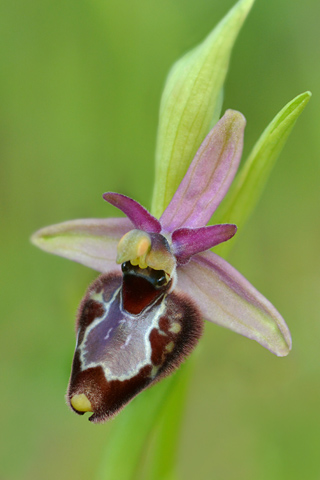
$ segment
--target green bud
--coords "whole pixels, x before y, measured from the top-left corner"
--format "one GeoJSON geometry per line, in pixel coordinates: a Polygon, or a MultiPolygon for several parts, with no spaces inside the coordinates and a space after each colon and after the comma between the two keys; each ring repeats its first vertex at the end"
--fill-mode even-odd
{"type": "Polygon", "coordinates": [[[229,64],[230,55],[237,36],[254,0],[240,0],[201,44],[177,61],[172,68],[167,79],[161,101],[156,153],[156,174],[152,210],[153,215],[159,217],[168,204],[187,170],[195,154],[211,127],[213,117],[218,118],[217,110],[221,109],[222,90],[229,64]]]}

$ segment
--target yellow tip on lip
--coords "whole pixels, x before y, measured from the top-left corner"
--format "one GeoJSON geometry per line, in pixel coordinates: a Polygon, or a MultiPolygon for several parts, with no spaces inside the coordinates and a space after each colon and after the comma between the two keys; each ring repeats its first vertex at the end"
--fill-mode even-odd
{"type": "Polygon", "coordinates": [[[93,410],[90,402],[86,396],[85,394],[77,394],[72,397],[70,402],[73,408],[78,411],[81,412],[93,412],[93,410]]]}

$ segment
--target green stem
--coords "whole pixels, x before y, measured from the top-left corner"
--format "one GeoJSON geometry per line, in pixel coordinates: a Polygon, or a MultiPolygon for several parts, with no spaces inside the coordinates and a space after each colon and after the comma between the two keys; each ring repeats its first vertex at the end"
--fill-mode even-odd
{"type": "Polygon", "coordinates": [[[147,449],[146,443],[149,438],[151,433],[157,424],[167,405],[167,401],[171,399],[175,390],[175,385],[180,383],[179,379],[183,376],[184,369],[182,368],[173,375],[162,381],[150,389],[145,391],[133,400],[119,416],[113,421],[109,434],[109,440],[99,469],[96,478],[98,480],[131,480],[135,479],[141,461],[147,449]]]}
{"type": "Polygon", "coordinates": [[[175,473],[179,441],[181,432],[181,427],[184,415],[187,398],[188,388],[190,384],[190,380],[193,373],[194,361],[194,357],[187,361],[187,363],[180,368],[179,375],[176,376],[175,383],[169,397],[166,400],[166,404],[160,417],[157,422],[157,427],[155,432],[155,439],[152,450],[149,455],[146,471],[144,478],[146,480],[173,480],[178,477],[175,473]]]}

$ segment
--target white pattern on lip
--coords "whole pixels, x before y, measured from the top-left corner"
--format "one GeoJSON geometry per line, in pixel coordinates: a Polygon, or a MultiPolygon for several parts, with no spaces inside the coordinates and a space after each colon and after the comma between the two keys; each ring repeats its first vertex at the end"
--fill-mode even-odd
{"type": "MultiPolygon", "coordinates": [[[[141,314],[137,315],[130,314],[121,308],[121,287],[116,289],[111,299],[107,302],[103,301],[101,296],[98,300],[96,292],[91,293],[91,298],[96,300],[102,305],[104,310],[103,315],[95,319],[87,328],[82,341],[78,348],[80,356],[81,366],[81,371],[101,365],[107,381],[115,380],[124,381],[136,376],[142,368],[148,365],[152,365],[151,357],[152,353],[151,343],[149,338],[151,331],[155,328],[161,333],[159,326],[159,321],[166,308],[166,301],[164,300],[157,306],[153,303],[146,308],[141,314]],[[102,338],[105,340],[113,341],[112,349],[122,350],[124,356],[122,359],[111,354],[106,358],[97,359],[92,358],[96,354],[98,355],[97,351],[92,351],[92,346],[88,344],[90,334],[94,336],[94,330],[103,328],[101,323],[108,321],[108,315],[113,315],[113,308],[120,317],[115,326],[108,327],[106,335],[102,338]],[[130,351],[126,348],[130,343],[130,351]]],[[[96,330],[96,336],[100,330],[96,330]]]]}

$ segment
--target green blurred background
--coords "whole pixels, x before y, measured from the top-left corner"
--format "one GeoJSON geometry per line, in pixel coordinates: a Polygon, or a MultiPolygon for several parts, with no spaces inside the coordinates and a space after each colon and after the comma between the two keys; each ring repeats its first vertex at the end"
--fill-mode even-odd
{"type": "MultiPolygon", "coordinates": [[[[0,7],[0,108],[1,308],[1,413],[0,480],[92,479],[107,440],[109,425],[96,426],[68,411],[64,399],[74,348],[74,316],[80,299],[96,272],[37,250],[29,242],[29,235],[40,227],[74,218],[118,215],[100,196],[110,189],[127,194],[150,207],[154,167],[154,156],[159,100],[167,72],[174,61],[204,37],[233,4],[234,0],[138,0],[118,2],[114,0],[2,0],[0,7]]],[[[198,358],[184,421],[178,459],[181,479],[251,480],[320,479],[320,384],[319,345],[320,341],[319,176],[319,87],[320,83],[319,30],[320,3],[315,0],[257,0],[235,47],[226,84],[224,108],[240,109],[247,118],[245,157],[266,125],[287,101],[309,88],[314,96],[297,124],[280,159],[260,203],[246,228],[240,232],[230,261],[277,306],[291,328],[294,348],[288,358],[277,358],[256,343],[209,323],[198,351],[198,358]]]]}

